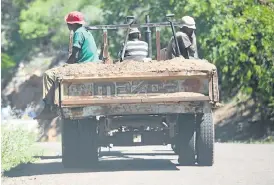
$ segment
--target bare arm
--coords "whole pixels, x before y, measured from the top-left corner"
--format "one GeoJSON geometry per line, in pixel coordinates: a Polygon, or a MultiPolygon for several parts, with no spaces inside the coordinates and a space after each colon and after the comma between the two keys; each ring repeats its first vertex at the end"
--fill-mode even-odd
{"type": "Polygon", "coordinates": [[[76,59],[77,54],[79,53],[80,49],[76,47],[73,47],[72,52],[72,53],[67,61],[68,64],[71,64],[76,63],[77,60],[76,59]]]}
{"type": "Polygon", "coordinates": [[[187,35],[185,34],[180,34],[177,38],[180,51],[181,54],[184,58],[189,59],[189,51],[188,53],[189,48],[191,45],[191,43],[187,35]]]}

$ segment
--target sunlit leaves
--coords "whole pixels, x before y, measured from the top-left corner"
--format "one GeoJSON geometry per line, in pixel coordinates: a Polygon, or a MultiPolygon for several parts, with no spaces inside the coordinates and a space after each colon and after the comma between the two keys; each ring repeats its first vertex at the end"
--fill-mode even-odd
{"type": "Polygon", "coordinates": [[[1,53],[1,70],[5,70],[11,68],[15,66],[15,61],[13,61],[11,57],[5,53],[1,53]]]}
{"type": "Polygon", "coordinates": [[[241,91],[247,94],[251,94],[253,98],[264,103],[260,104],[263,106],[273,104],[274,68],[273,70],[274,60],[274,6],[266,6],[256,3],[252,0],[237,0],[233,1],[227,0],[210,0],[206,1],[190,0],[179,8],[177,6],[176,11],[181,15],[190,13],[194,15],[197,23],[198,40],[202,50],[203,56],[215,63],[222,74],[222,87],[227,97],[235,93],[230,93],[238,91],[239,85],[241,91]]]}
{"type": "Polygon", "coordinates": [[[96,7],[100,5],[98,1],[94,1],[93,0],[91,4],[88,0],[70,1],[72,0],[46,0],[48,1],[40,0],[36,0],[29,4],[29,8],[21,11],[20,18],[20,31],[21,35],[27,39],[35,39],[43,37],[49,35],[50,33],[54,33],[53,41],[60,43],[66,43],[68,40],[61,40],[57,38],[64,38],[63,31],[65,27],[66,29],[66,24],[64,20],[65,15],[71,11],[81,11],[85,14],[85,18],[88,23],[100,21],[101,11],[96,7]]]}

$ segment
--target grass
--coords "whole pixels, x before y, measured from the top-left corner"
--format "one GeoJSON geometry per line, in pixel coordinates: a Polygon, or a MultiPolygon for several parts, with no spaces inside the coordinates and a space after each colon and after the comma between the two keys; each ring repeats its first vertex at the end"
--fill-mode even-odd
{"type": "Polygon", "coordinates": [[[1,141],[1,156],[2,164],[1,171],[4,172],[8,171],[17,166],[21,164],[25,164],[30,162],[34,162],[34,160],[38,160],[33,157],[33,156],[41,154],[42,151],[34,147],[35,142],[37,137],[36,134],[25,130],[21,128],[9,128],[6,126],[1,125],[1,134],[2,132],[1,141]]]}
{"type": "Polygon", "coordinates": [[[251,144],[274,144],[274,136],[269,136],[267,137],[263,138],[265,139],[255,139],[239,140],[230,140],[223,143],[236,143],[251,144]]]}

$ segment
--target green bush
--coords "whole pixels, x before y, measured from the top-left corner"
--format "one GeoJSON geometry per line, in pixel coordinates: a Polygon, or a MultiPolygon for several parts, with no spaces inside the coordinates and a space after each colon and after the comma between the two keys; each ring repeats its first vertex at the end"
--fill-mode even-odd
{"type": "Polygon", "coordinates": [[[31,162],[34,160],[33,156],[38,154],[38,151],[34,149],[33,144],[34,144],[36,139],[36,135],[34,133],[24,130],[21,128],[7,128],[7,126],[1,126],[2,131],[0,132],[2,133],[1,140],[1,149],[2,147],[1,153],[2,167],[1,171],[7,171],[15,167],[20,164],[31,162]]]}

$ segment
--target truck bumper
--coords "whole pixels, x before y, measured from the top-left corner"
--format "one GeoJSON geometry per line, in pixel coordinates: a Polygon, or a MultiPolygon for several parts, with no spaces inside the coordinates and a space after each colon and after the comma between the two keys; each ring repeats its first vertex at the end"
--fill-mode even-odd
{"type": "Polygon", "coordinates": [[[63,118],[68,119],[82,119],[97,116],[117,116],[128,115],[161,114],[165,114],[188,113],[203,113],[211,111],[211,104],[207,101],[187,101],[189,102],[167,103],[157,103],[151,104],[147,103],[133,104],[117,104],[95,105],[89,105],[78,107],[62,107],[61,110],[63,118]]]}

